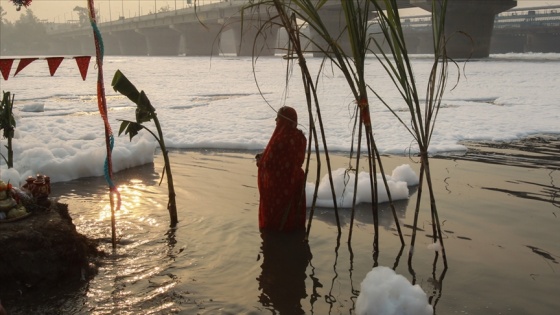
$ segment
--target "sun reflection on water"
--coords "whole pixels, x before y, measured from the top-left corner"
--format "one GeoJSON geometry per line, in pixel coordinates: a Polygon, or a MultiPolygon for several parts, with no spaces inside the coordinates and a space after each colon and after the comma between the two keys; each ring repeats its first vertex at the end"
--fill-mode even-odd
{"type": "Polygon", "coordinates": [[[106,184],[99,178],[80,180],[72,183],[73,187],[60,196],[61,202],[68,203],[76,226],[79,232],[99,242],[99,249],[106,253],[101,259],[98,272],[88,284],[87,297],[83,307],[90,314],[104,314],[113,313],[126,314],[149,313],[154,314],[176,312],[180,304],[189,303],[188,293],[178,290],[177,285],[181,282],[179,277],[169,271],[169,265],[174,263],[169,254],[174,252],[168,235],[168,213],[166,208],[168,195],[166,188],[157,185],[159,176],[154,172],[153,166],[138,170],[124,182],[119,183],[118,189],[121,199],[120,208],[115,213],[117,240],[117,246],[114,250],[111,245],[111,195],[106,184]]]}
{"type": "MultiPolygon", "coordinates": [[[[148,186],[142,180],[131,180],[128,184],[120,185],[118,188],[121,198],[120,208],[116,209],[116,196],[114,201],[115,213],[115,217],[117,221],[124,219],[132,221],[136,221],[145,225],[152,227],[161,225],[156,217],[154,217],[154,213],[159,213],[165,210],[160,192],[155,190],[152,186],[148,186]]],[[[95,221],[102,222],[110,220],[112,210],[110,200],[110,194],[105,194],[100,197],[99,203],[101,206],[95,221]]]]}

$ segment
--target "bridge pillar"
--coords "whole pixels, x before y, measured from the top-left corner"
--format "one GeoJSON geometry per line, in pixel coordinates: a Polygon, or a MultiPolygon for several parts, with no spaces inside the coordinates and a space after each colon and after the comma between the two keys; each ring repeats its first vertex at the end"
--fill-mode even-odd
{"type": "MultiPolygon", "coordinates": [[[[404,32],[404,39],[406,44],[407,50],[409,54],[434,54],[433,43],[433,37],[431,29],[427,32],[425,28],[420,29],[416,29],[413,27],[407,27],[404,32]]],[[[386,52],[386,53],[390,52],[390,47],[385,37],[380,28],[377,24],[373,24],[369,31],[369,36],[375,40],[380,47],[378,48],[376,44],[372,43],[368,47],[372,52],[377,53],[386,52]]]]}
{"type": "Polygon", "coordinates": [[[110,33],[116,38],[118,45],[118,50],[120,55],[129,55],[127,56],[136,55],[148,55],[147,46],[147,41],[145,36],[134,30],[135,31],[120,31],[110,33]]]}
{"type": "Polygon", "coordinates": [[[94,41],[92,35],[83,35],[81,36],[62,36],[54,38],[49,38],[49,45],[48,50],[49,54],[54,55],[88,55],[95,54],[95,46],[94,41]]]}
{"type": "MultiPolygon", "coordinates": [[[[417,32],[415,33],[408,33],[410,34],[405,33],[405,40],[409,54],[434,54],[433,45],[433,39],[432,32],[427,33],[425,32],[417,32]]],[[[387,49],[384,48],[384,51],[389,51],[387,46],[387,49]]]]}
{"type": "Polygon", "coordinates": [[[171,29],[175,30],[179,35],[178,52],[187,56],[201,56],[218,55],[220,51],[220,36],[222,29],[222,25],[217,23],[213,24],[205,22],[202,26],[199,22],[186,24],[171,25],[171,29]]]}
{"type": "Polygon", "coordinates": [[[95,55],[95,45],[93,35],[89,35],[85,36],[79,36],[73,37],[72,42],[70,46],[71,53],[79,55],[95,55]]]}
{"type": "Polygon", "coordinates": [[[490,52],[495,54],[502,53],[507,53],[511,52],[516,53],[521,53],[525,52],[525,47],[527,40],[525,35],[515,34],[498,34],[494,31],[492,38],[490,52]]]}
{"type": "Polygon", "coordinates": [[[117,35],[113,32],[106,32],[102,34],[102,36],[104,47],[104,54],[107,55],[123,55],[121,48],[119,39],[117,35]]]}
{"type": "MultiPolygon", "coordinates": [[[[452,58],[481,58],[488,57],[490,50],[490,45],[494,23],[495,15],[516,6],[517,0],[487,0],[483,1],[475,0],[449,0],[447,7],[445,27],[445,34],[447,41],[446,47],[448,56],[452,58]]],[[[422,8],[431,12],[431,0],[410,0],[412,4],[422,8]]]]}
{"type": "MultiPolygon", "coordinates": [[[[74,54],[74,53],[72,49],[71,48],[74,41],[69,37],[51,37],[49,41],[48,42],[49,46],[48,49],[48,53],[51,55],[69,55],[74,54]]],[[[74,51],[79,51],[77,52],[81,53],[81,51],[75,50],[74,51]]]]}
{"type": "Polygon", "coordinates": [[[280,29],[279,25],[275,23],[271,23],[265,27],[261,27],[262,21],[251,20],[245,19],[243,22],[243,29],[240,21],[233,23],[232,27],[237,56],[274,56],[278,47],[278,33],[280,29]]]}
{"type": "MultiPolygon", "coordinates": [[[[344,52],[349,55],[352,53],[352,50],[348,35],[344,13],[340,6],[323,6],[318,13],[323,23],[331,37],[344,52]]],[[[322,38],[317,34],[315,30],[311,28],[310,33],[311,41],[315,44],[312,44],[313,55],[317,57],[322,57],[328,46],[322,38]]],[[[370,12],[369,16],[370,20],[373,16],[373,12],[370,12]]]]}
{"type": "Polygon", "coordinates": [[[526,42],[524,52],[531,52],[554,53],[560,53],[560,34],[546,33],[535,33],[537,32],[527,34],[526,42]]]}
{"type": "MultiPolygon", "coordinates": [[[[322,21],[330,35],[342,49],[345,53],[350,54],[352,52],[346,29],[346,24],[343,10],[338,6],[333,7],[327,6],[323,6],[318,12],[322,21]]],[[[320,57],[324,56],[324,52],[328,49],[326,42],[317,33],[312,27],[310,30],[311,41],[314,43],[311,48],[315,57],[320,57]]]]}
{"type": "Polygon", "coordinates": [[[179,33],[169,27],[159,27],[161,28],[141,29],[137,29],[137,32],[145,36],[147,49],[147,54],[151,56],[177,56],[179,53],[179,44],[180,38],[179,33]]]}

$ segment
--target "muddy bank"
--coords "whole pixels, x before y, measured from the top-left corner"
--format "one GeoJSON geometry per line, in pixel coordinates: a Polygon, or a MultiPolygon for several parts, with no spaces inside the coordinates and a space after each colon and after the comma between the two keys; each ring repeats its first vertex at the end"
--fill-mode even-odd
{"type": "Polygon", "coordinates": [[[534,168],[559,169],[560,167],[560,137],[556,135],[538,134],[511,141],[465,141],[459,142],[468,148],[467,152],[463,155],[439,155],[438,158],[447,158],[457,160],[461,160],[519,167],[534,168]]]}
{"type": "Polygon", "coordinates": [[[0,222],[0,297],[5,305],[9,300],[18,299],[24,300],[33,296],[40,295],[57,287],[70,286],[75,287],[85,284],[87,279],[92,277],[95,273],[94,258],[100,255],[94,242],[77,232],[68,211],[68,205],[60,203],[52,202],[47,208],[37,209],[24,218],[11,222],[0,222]]]}

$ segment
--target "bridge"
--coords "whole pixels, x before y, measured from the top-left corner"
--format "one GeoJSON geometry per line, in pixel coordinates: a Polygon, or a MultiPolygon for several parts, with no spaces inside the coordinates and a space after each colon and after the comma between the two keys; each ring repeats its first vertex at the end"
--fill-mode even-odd
{"type": "MultiPolygon", "coordinates": [[[[103,37],[106,55],[150,55],[154,56],[201,55],[217,55],[221,53],[231,53],[240,56],[251,56],[256,48],[259,55],[274,55],[278,46],[279,26],[268,27],[265,32],[259,33],[261,22],[269,19],[271,13],[263,7],[254,9],[249,15],[244,14],[242,24],[241,9],[248,0],[220,0],[222,1],[201,6],[186,8],[113,21],[98,24],[103,37]]],[[[462,57],[471,56],[476,58],[488,56],[495,15],[517,6],[517,0],[449,0],[445,29],[446,34],[452,34],[458,31],[468,33],[474,41],[455,36],[448,44],[448,54],[453,57],[462,57]]],[[[48,33],[51,39],[50,54],[94,54],[93,36],[90,25],[76,25],[69,27],[51,26],[48,33]]],[[[333,1],[319,12],[333,34],[342,33],[345,26],[339,23],[343,19],[342,12],[336,1],[333,1]]],[[[419,7],[430,11],[432,0],[398,0],[399,8],[419,7]]],[[[343,36],[340,45],[346,47],[343,36]]]]}
{"type": "Polygon", "coordinates": [[[508,11],[497,16],[494,27],[491,48],[491,53],[523,52],[539,52],[550,53],[548,52],[560,53],[560,5],[555,6],[535,7],[508,11]]]}
{"type": "MultiPolygon", "coordinates": [[[[491,39],[489,53],[502,53],[549,52],[560,53],[560,5],[552,6],[517,8],[506,11],[496,15],[491,39]]],[[[428,54],[433,53],[431,19],[431,15],[424,15],[406,18],[403,22],[403,28],[409,53],[428,54]]]]}

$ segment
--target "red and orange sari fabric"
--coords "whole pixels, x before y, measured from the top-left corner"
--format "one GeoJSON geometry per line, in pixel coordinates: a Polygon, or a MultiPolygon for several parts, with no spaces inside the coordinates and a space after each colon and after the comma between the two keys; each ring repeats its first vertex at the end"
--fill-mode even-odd
{"type": "Polygon", "coordinates": [[[258,186],[260,195],[259,216],[259,229],[282,231],[300,230],[305,228],[306,205],[305,198],[305,177],[302,167],[305,156],[307,142],[305,136],[297,127],[297,112],[291,107],[282,107],[278,113],[276,127],[267,146],[257,162],[258,170],[258,186]]]}

